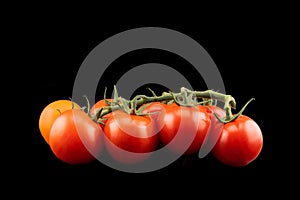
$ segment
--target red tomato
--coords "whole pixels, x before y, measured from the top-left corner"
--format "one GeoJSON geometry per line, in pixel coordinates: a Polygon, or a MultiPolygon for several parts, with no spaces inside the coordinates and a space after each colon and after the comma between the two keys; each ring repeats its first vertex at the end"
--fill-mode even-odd
{"type": "MultiPolygon", "coordinates": [[[[97,110],[107,106],[109,106],[105,101],[103,98],[102,100],[100,100],[94,104],[90,110],[90,114],[93,115],[95,115],[97,110]]],[[[103,120],[104,124],[105,124],[107,120],[111,115],[111,113],[106,114],[108,115],[102,116],[106,119],[103,120]]],[[[104,128],[104,125],[100,123],[99,123],[102,128],[104,128]]],[[[114,100],[110,99],[106,99],[110,102],[111,102],[114,100]]]]}
{"type": "Polygon", "coordinates": [[[213,135],[215,137],[219,137],[220,134],[223,128],[223,126],[224,124],[217,119],[214,114],[215,114],[219,117],[223,119],[226,117],[226,113],[224,109],[220,108],[221,107],[210,105],[212,106],[204,106],[204,109],[205,107],[207,113],[209,116],[211,122],[209,130],[211,136],[213,135]]]}
{"type": "Polygon", "coordinates": [[[220,161],[225,164],[232,166],[245,166],[251,162],[256,159],[261,151],[263,144],[263,138],[261,130],[257,123],[253,120],[245,115],[238,116],[238,118],[231,122],[224,124],[223,130],[217,142],[212,151],[213,155],[220,161]]]}
{"type": "Polygon", "coordinates": [[[225,110],[219,107],[211,105],[212,106],[201,106],[199,107],[205,108],[207,113],[209,116],[210,120],[210,124],[208,132],[204,140],[199,152],[198,156],[201,158],[205,157],[208,153],[210,153],[217,141],[222,131],[224,124],[217,119],[214,115],[213,113],[215,113],[218,117],[223,118],[227,117],[226,116],[226,114],[225,110]]]}
{"type": "Polygon", "coordinates": [[[158,132],[162,127],[162,123],[158,123],[158,122],[163,120],[164,112],[165,114],[165,109],[167,105],[159,102],[152,102],[154,103],[145,104],[145,109],[141,112],[144,114],[148,114],[145,116],[147,116],[151,119],[153,124],[156,128],[156,132],[158,132]]]}
{"type": "Polygon", "coordinates": [[[103,145],[102,142],[102,133],[103,134],[102,130],[98,124],[90,119],[89,117],[84,111],[80,110],[71,109],[64,112],[55,120],[50,131],[49,140],[49,144],[55,156],[66,163],[75,164],[87,163],[96,160],[94,156],[99,154],[103,145]]]}
{"type": "Polygon", "coordinates": [[[205,108],[202,106],[191,107],[179,106],[174,103],[165,107],[165,110],[163,115],[162,120],[158,120],[159,127],[162,127],[159,134],[160,141],[168,148],[173,152],[179,154],[193,154],[199,150],[208,131],[210,123],[210,119],[205,108]]]}
{"type": "Polygon", "coordinates": [[[155,132],[155,128],[151,122],[150,118],[145,116],[130,115],[123,112],[119,110],[112,112],[112,116],[108,119],[104,127],[105,139],[105,144],[111,156],[116,160],[123,163],[133,163],[140,162],[146,159],[149,155],[148,153],[152,152],[156,149],[158,142],[158,136],[155,132]]]}
{"type": "Polygon", "coordinates": [[[226,115],[225,110],[217,106],[212,105],[210,106],[203,106],[206,108],[208,115],[209,113],[210,118],[215,118],[216,120],[216,118],[213,114],[213,112],[221,118],[224,118],[226,115]]]}

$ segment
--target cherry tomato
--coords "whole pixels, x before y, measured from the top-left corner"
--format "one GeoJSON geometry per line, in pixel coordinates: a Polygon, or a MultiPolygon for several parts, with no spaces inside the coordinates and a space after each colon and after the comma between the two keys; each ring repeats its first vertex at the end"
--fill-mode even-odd
{"type": "Polygon", "coordinates": [[[150,153],[156,149],[158,142],[158,136],[155,132],[155,128],[151,122],[150,118],[145,116],[130,115],[119,110],[113,111],[111,117],[107,121],[104,127],[105,140],[105,144],[111,156],[116,160],[120,162],[129,164],[143,161],[148,157],[150,153]]]}
{"type": "MultiPolygon", "coordinates": [[[[104,99],[102,99],[100,100],[94,104],[90,110],[90,114],[93,115],[95,115],[98,109],[100,109],[104,107],[109,106],[104,99]]],[[[104,121],[103,119],[103,122],[105,124],[108,118],[110,118],[111,114],[112,113],[109,113],[104,116],[103,117],[104,121]]],[[[105,126],[103,124],[99,123],[99,124],[103,129],[104,127],[105,126]]],[[[114,100],[112,99],[106,99],[110,102],[111,102],[114,100]]]]}
{"type": "Polygon", "coordinates": [[[101,151],[103,144],[102,138],[103,134],[101,127],[88,116],[84,111],[76,109],[72,109],[64,112],[55,120],[52,126],[49,137],[49,144],[52,150],[56,157],[65,162],[71,164],[78,164],[87,163],[95,160],[95,155],[99,155],[101,151]]]}
{"type": "Polygon", "coordinates": [[[174,103],[165,107],[165,109],[162,120],[158,120],[159,127],[162,127],[159,134],[160,141],[168,148],[173,152],[179,154],[193,154],[199,150],[208,131],[210,123],[210,119],[205,108],[201,106],[192,107],[180,106],[174,103]]]}
{"type": "Polygon", "coordinates": [[[216,117],[212,114],[214,113],[220,117],[220,118],[224,118],[226,115],[225,110],[217,106],[211,105],[209,106],[202,106],[207,110],[206,112],[208,113],[210,118],[215,118],[216,120],[216,117]]]}
{"type": "Polygon", "coordinates": [[[217,142],[212,151],[212,153],[218,160],[227,165],[234,166],[245,166],[247,165],[257,158],[260,153],[262,149],[263,143],[263,138],[261,130],[257,123],[249,117],[244,115],[240,115],[237,119],[228,123],[224,124],[222,132],[217,142]]]}
{"type": "Polygon", "coordinates": [[[162,121],[165,113],[165,109],[167,105],[159,102],[152,102],[154,103],[149,103],[142,106],[146,106],[145,107],[142,112],[144,114],[148,114],[145,116],[147,116],[151,119],[153,124],[156,128],[157,134],[162,127],[162,123],[159,123],[159,121],[162,121]]]}
{"type": "Polygon", "coordinates": [[[201,158],[205,157],[206,155],[210,153],[217,141],[222,131],[224,124],[217,119],[214,114],[221,118],[225,118],[226,114],[225,110],[217,106],[212,105],[210,106],[199,106],[205,109],[208,115],[210,120],[210,124],[209,129],[201,146],[198,156],[201,158]]]}
{"type": "Polygon", "coordinates": [[[42,111],[39,118],[39,126],[40,132],[43,137],[48,144],[49,142],[49,135],[52,125],[56,119],[56,118],[60,116],[64,111],[72,109],[72,105],[74,105],[74,109],[80,109],[80,106],[74,102],[73,102],[70,100],[57,100],[47,105],[42,111]]]}
{"type": "Polygon", "coordinates": [[[205,109],[209,117],[211,122],[209,130],[210,134],[210,136],[218,138],[223,128],[223,125],[225,124],[222,123],[216,118],[214,114],[215,114],[219,117],[224,119],[226,117],[226,113],[224,109],[220,108],[221,107],[210,105],[212,106],[200,106],[203,107],[205,109]]]}

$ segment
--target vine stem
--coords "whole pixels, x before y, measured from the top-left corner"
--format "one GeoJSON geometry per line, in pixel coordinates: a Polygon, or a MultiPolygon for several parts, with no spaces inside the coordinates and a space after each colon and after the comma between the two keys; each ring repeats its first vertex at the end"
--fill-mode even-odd
{"type": "Polygon", "coordinates": [[[132,100],[128,100],[119,96],[116,87],[114,87],[114,101],[107,106],[100,109],[96,111],[96,116],[97,121],[101,122],[101,119],[107,114],[115,110],[121,110],[129,114],[139,114],[138,107],[145,104],[155,102],[168,102],[173,101],[182,106],[195,106],[203,103],[208,106],[212,101],[207,100],[213,100],[220,101],[224,102],[224,109],[226,113],[225,119],[217,118],[221,121],[226,123],[236,118],[236,114],[234,117],[231,110],[236,108],[236,102],[234,98],[230,95],[225,94],[211,90],[201,91],[193,91],[188,89],[184,87],[181,88],[180,92],[176,93],[172,92],[163,92],[162,95],[158,96],[152,91],[153,96],[140,95],[136,95],[132,100]],[[202,102],[197,99],[202,98],[202,102]]]}

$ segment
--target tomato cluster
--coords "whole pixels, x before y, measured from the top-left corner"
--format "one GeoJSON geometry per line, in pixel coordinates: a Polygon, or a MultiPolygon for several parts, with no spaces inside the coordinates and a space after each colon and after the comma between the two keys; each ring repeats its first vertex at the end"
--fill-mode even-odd
{"type": "Polygon", "coordinates": [[[240,114],[235,119],[225,123],[219,120],[226,117],[226,113],[224,109],[213,105],[205,105],[199,104],[192,106],[184,106],[174,102],[171,103],[159,102],[144,103],[139,106],[141,112],[134,112],[128,113],[121,109],[113,109],[99,117],[99,113],[110,107],[114,99],[102,99],[97,102],[86,112],[77,104],[69,100],[59,100],[51,103],[45,107],[41,113],[39,120],[39,126],[42,136],[49,145],[55,156],[66,163],[75,164],[79,164],[91,162],[100,156],[104,147],[112,158],[119,162],[129,164],[143,161],[153,152],[161,148],[165,148],[170,152],[179,155],[186,155],[197,154],[204,145],[212,145],[208,147],[215,158],[226,165],[235,166],[245,166],[257,158],[262,149],[263,143],[263,138],[261,130],[256,122],[248,116],[240,114]]]}

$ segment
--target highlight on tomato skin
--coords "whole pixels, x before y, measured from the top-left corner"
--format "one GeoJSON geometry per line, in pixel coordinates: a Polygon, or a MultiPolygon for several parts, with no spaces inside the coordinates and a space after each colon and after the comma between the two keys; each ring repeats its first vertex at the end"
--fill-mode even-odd
{"type": "Polygon", "coordinates": [[[80,164],[89,163],[95,160],[97,156],[101,153],[103,146],[103,132],[101,128],[97,123],[90,119],[88,115],[84,111],[76,109],[72,109],[64,112],[55,120],[51,129],[49,137],[49,145],[52,151],[58,159],[64,162],[71,164],[80,164]]]}
{"type": "Polygon", "coordinates": [[[230,166],[239,167],[245,166],[249,164],[255,160],[259,155],[263,147],[263,137],[261,129],[255,121],[249,117],[244,115],[240,115],[237,119],[228,123],[224,124],[222,132],[219,138],[212,151],[213,156],[222,163],[230,166]]]}

